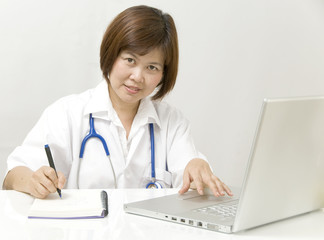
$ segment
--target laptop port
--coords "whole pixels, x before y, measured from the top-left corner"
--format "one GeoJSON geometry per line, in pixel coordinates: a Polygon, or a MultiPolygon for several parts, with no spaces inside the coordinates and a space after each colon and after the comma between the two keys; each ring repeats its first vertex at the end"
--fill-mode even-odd
{"type": "Polygon", "coordinates": [[[202,227],[202,222],[197,222],[197,226],[200,227],[202,227]]]}
{"type": "Polygon", "coordinates": [[[189,224],[192,225],[194,224],[193,220],[189,220],[189,224]]]}
{"type": "Polygon", "coordinates": [[[211,230],[218,230],[219,227],[217,225],[211,224],[207,224],[207,228],[211,230]]]}
{"type": "Polygon", "coordinates": [[[177,221],[177,218],[176,217],[172,217],[171,220],[176,221],[177,221]]]}
{"type": "Polygon", "coordinates": [[[183,219],[179,220],[183,223],[185,223],[185,219],[183,219]]]}

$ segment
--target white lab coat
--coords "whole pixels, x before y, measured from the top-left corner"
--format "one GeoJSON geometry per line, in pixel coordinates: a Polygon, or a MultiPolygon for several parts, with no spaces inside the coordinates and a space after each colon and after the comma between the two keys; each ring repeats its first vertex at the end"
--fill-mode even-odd
{"type": "Polygon", "coordinates": [[[8,171],[17,166],[26,166],[35,171],[42,166],[48,164],[44,148],[45,143],[50,145],[57,171],[63,172],[67,179],[66,188],[114,188],[114,180],[112,170],[101,142],[95,138],[91,138],[86,144],[83,160],[79,158],[82,139],[89,133],[89,114],[92,113],[96,132],[104,138],[109,148],[111,160],[116,176],[118,188],[144,188],[151,178],[151,149],[149,127],[149,123],[154,123],[156,179],[163,183],[164,187],[180,187],[182,183],[183,170],[190,160],[197,157],[204,158],[196,149],[190,131],[189,123],[178,110],[163,102],[152,101],[148,98],[142,100],[127,140],[124,129],[110,101],[107,83],[103,80],[96,88],[88,90],[78,95],[72,95],[60,99],[46,109],[35,126],[29,133],[21,146],[17,147],[8,158],[8,171]]]}

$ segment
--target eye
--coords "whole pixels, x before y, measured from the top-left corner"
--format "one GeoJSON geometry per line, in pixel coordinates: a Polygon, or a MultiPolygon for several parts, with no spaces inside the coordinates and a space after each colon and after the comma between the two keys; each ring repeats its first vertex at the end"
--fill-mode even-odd
{"type": "Polygon", "coordinates": [[[128,63],[133,64],[135,63],[135,60],[132,58],[125,58],[125,59],[128,63]]]}
{"type": "Polygon", "coordinates": [[[148,68],[149,70],[156,71],[159,69],[153,65],[149,65],[148,68]]]}

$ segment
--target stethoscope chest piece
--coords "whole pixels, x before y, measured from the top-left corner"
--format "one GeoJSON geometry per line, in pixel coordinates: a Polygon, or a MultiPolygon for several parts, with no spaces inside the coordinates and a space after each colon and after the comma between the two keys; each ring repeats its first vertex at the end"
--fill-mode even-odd
{"type": "Polygon", "coordinates": [[[147,189],[162,189],[163,188],[161,184],[162,183],[156,182],[149,182],[146,186],[147,189]]]}

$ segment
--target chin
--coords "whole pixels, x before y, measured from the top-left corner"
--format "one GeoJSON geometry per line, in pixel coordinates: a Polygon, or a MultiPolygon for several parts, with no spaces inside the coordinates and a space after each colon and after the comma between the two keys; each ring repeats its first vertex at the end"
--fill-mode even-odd
{"type": "Polygon", "coordinates": [[[136,104],[140,102],[141,98],[136,97],[132,96],[125,96],[121,98],[122,101],[128,104],[136,104]]]}

